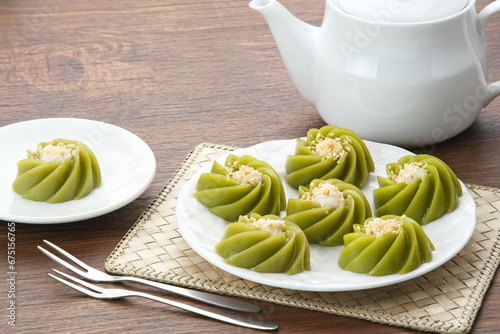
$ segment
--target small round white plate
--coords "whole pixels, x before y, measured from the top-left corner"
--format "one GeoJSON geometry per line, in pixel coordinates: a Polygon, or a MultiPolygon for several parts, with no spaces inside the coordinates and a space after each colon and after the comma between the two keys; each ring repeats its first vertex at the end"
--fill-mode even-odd
{"type": "Polygon", "coordinates": [[[0,128],[0,142],[3,143],[0,171],[0,220],[23,223],[46,224],[73,222],[93,218],[111,212],[126,205],[141,195],[152,182],[156,169],[156,161],[153,153],[147,144],[140,138],[128,131],[113,125],[97,121],[72,118],[48,118],[27,121],[9,125],[0,128]],[[38,143],[50,140],[60,138],[80,141],[87,145],[96,156],[101,169],[102,177],[101,185],[84,198],[56,204],[26,200],[12,190],[12,185],[17,173],[16,165],[19,160],[26,159],[26,150],[35,150],[38,143]]]}
{"type": "MultiPolygon", "coordinates": [[[[463,195],[459,198],[459,207],[454,211],[423,227],[424,230],[435,246],[432,261],[421,266],[408,274],[400,275],[399,274],[377,277],[354,273],[342,270],[337,263],[342,246],[334,247],[322,247],[318,245],[311,245],[311,270],[295,275],[288,276],[284,274],[264,274],[226,264],[214,250],[214,246],[221,241],[227,222],[217,217],[195,199],[196,185],[200,174],[209,172],[211,168],[211,163],[200,169],[183,187],[179,195],[176,210],[177,222],[183,237],[192,248],[201,256],[211,263],[227,272],[248,280],[275,287],[311,291],[346,291],[367,289],[390,285],[420,276],[440,266],[457,254],[470,239],[475,229],[476,219],[476,205],[462,182],[463,195]]],[[[273,166],[283,179],[285,175],[285,163],[287,155],[294,154],[296,140],[282,140],[263,143],[247,148],[231,152],[237,156],[248,155],[267,162],[273,166]]],[[[385,168],[386,164],[397,161],[400,157],[414,153],[394,146],[365,141],[372,155],[375,165],[375,172],[370,174],[368,183],[362,190],[373,208],[372,191],[378,188],[377,175],[386,176],[385,168]]],[[[296,198],[298,193],[284,182],[287,198],[296,198]]],[[[217,160],[223,164],[225,161],[225,156],[217,160]]]]}

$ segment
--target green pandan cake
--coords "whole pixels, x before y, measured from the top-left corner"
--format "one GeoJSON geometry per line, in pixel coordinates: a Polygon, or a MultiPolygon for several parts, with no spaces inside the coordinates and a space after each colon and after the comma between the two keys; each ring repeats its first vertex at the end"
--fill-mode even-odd
{"type": "Polygon", "coordinates": [[[344,247],[339,256],[338,263],[341,268],[348,271],[367,274],[373,276],[380,276],[394,274],[405,274],[432,260],[432,253],[434,246],[419,224],[409,217],[392,215],[386,215],[381,217],[367,219],[363,225],[354,225],[354,232],[344,235],[344,247]]]}
{"type": "Polygon", "coordinates": [[[433,156],[421,154],[422,155],[411,155],[403,157],[396,162],[386,165],[387,177],[378,177],[379,188],[373,192],[374,205],[376,210],[375,215],[379,216],[388,214],[405,215],[414,219],[420,224],[424,225],[437,219],[446,213],[454,211],[458,205],[458,199],[462,194],[462,188],[456,176],[449,166],[441,160],[433,156]]]}
{"type": "Polygon", "coordinates": [[[84,144],[78,141],[62,139],[57,139],[40,143],[35,152],[27,151],[27,158],[17,162],[17,176],[13,183],[13,190],[25,199],[50,203],[58,203],[83,198],[100,185],[101,181],[101,174],[98,162],[92,151],[84,144]]]}
{"type": "Polygon", "coordinates": [[[214,214],[228,221],[236,221],[240,215],[246,215],[254,212],[261,215],[270,214],[278,215],[286,207],[286,199],[283,185],[280,177],[271,165],[250,156],[238,157],[232,154],[227,157],[224,166],[214,161],[211,172],[202,174],[198,180],[194,197],[205,206],[214,214]]]}
{"type": "Polygon", "coordinates": [[[310,244],[319,244],[323,246],[337,246],[343,244],[343,236],[348,233],[353,232],[353,224],[362,224],[371,214],[370,206],[364,194],[355,186],[337,179],[329,179],[327,180],[315,179],[310,184],[309,188],[303,186],[299,186],[299,199],[290,198],[288,202],[285,219],[298,225],[303,230],[310,244]]]}
{"type": "Polygon", "coordinates": [[[275,215],[261,215],[254,213],[246,216],[241,216],[237,222],[230,223],[226,228],[221,242],[215,246],[215,251],[229,264],[237,267],[249,269],[262,273],[284,273],[288,275],[294,275],[310,269],[310,253],[309,244],[305,235],[298,226],[275,215]]]}
{"type": "Polygon", "coordinates": [[[352,184],[360,188],[364,186],[367,181],[369,173],[374,171],[374,165],[372,157],[365,144],[359,136],[350,130],[328,125],[318,129],[309,129],[306,140],[299,138],[297,140],[295,154],[287,157],[286,164],[286,174],[285,181],[294,188],[298,188],[301,185],[308,185],[313,179],[328,179],[332,178],[339,179],[352,184]]]}

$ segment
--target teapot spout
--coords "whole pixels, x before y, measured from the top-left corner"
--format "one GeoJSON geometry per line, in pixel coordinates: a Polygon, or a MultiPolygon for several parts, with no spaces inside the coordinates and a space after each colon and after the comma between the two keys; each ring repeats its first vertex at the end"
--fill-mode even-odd
{"type": "Polygon", "coordinates": [[[249,3],[249,7],[259,12],[266,20],[270,28],[284,63],[287,70],[299,92],[308,102],[314,105],[314,70],[314,56],[315,42],[320,28],[304,22],[294,16],[283,6],[275,0],[253,0],[249,3]]]}

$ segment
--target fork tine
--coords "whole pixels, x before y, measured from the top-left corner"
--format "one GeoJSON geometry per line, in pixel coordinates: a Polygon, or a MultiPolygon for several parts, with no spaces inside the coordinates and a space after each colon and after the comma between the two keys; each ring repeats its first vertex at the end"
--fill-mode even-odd
{"type": "Polygon", "coordinates": [[[43,248],[39,246],[36,247],[44,254],[55,262],[80,275],[85,275],[85,272],[62,259],[48,251],[43,248]]]}
{"type": "Polygon", "coordinates": [[[100,297],[100,293],[95,292],[91,290],[84,288],[81,286],[77,285],[62,278],[56,276],[50,273],[48,273],[49,276],[66,285],[72,288],[85,294],[93,297],[98,298],[100,297]]]}
{"type": "Polygon", "coordinates": [[[83,269],[89,270],[90,266],[89,266],[85,263],[69,253],[56,245],[44,239],[43,242],[45,243],[66,257],[71,260],[83,269]]]}
{"type": "Polygon", "coordinates": [[[88,282],[84,281],[80,279],[67,274],[55,269],[52,269],[53,271],[62,276],[83,286],[96,292],[101,293],[104,291],[98,286],[88,282]]]}
{"type": "Polygon", "coordinates": [[[148,294],[136,291],[117,289],[102,289],[92,284],[53,269],[57,273],[73,281],[83,285],[83,287],[49,273],[49,276],[68,286],[89,296],[99,299],[118,299],[133,296],[147,298],[153,300],[210,318],[232,324],[256,329],[269,330],[275,330],[279,327],[277,325],[254,319],[239,315],[230,314],[220,310],[218,311],[211,311],[205,308],[197,307],[148,294]],[[84,288],[86,287],[100,292],[95,292],[84,288]]]}

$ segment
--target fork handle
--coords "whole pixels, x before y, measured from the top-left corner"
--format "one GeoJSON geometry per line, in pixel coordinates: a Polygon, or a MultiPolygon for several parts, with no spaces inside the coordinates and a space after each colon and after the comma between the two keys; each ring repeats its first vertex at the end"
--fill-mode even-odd
{"type": "Polygon", "coordinates": [[[126,276],[118,276],[121,280],[134,282],[143,284],[193,299],[202,302],[219,307],[232,310],[249,313],[258,313],[262,310],[259,306],[232,298],[225,297],[220,295],[194,290],[186,288],[148,280],[136,277],[126,276]]]}
{"type": "Polygon", "coordinates": [[[134,291],[135,292],[127,291],[131,292],[130,296],[137,296],[146,298],[188,311],[210,318],[224,322],[253,329],[266,330],[270,331],[278,329],[278,325],[256,319],[253,319],[249,316],[244,316],[236,314],[227,313],[221,310],[216,310],[214,311],[199,307],[189,305],[166,299],[142,292],[134,291]]]}

